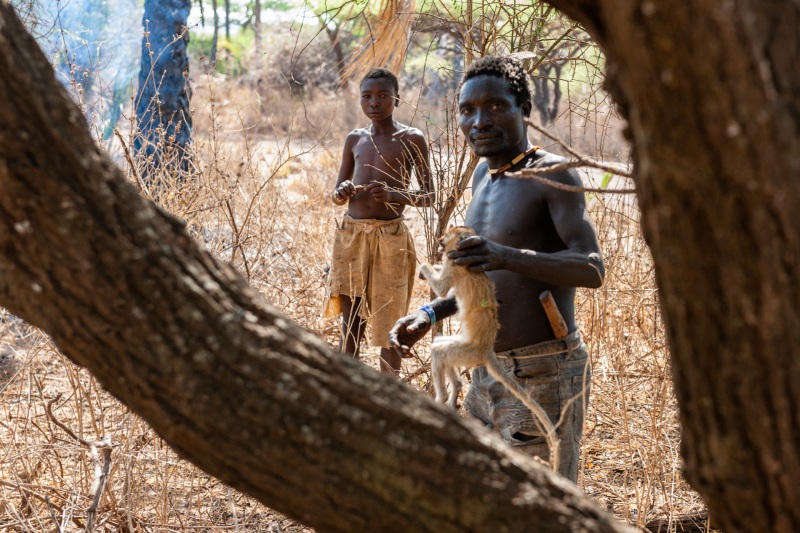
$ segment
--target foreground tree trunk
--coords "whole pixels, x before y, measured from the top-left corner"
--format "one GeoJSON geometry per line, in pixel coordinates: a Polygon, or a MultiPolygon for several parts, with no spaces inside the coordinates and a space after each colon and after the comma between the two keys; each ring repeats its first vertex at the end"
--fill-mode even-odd
{"type": "Polygon", "coordinates": [[[726,532],[800,532],[800,282],[800,208],[800,5],[797,1],[703,0],[672,2],[621,0],[555,0],[550,3],[583,23],[608,54],[607,85],[629,122],[643,227],[653,254],[671,350],[683,430],[683,452],[686,476],[707,501],[712,519],[726,532]]]}
{"type": "Polygon", "coordinates": [[[57,83],[50,67],[5,0],[0,3],[0,108],[0,304],[49,333],[61,350],[76,362],[87,367],[107,389],[145,419],[180,454],[212,474],[279,511],[323,531],[540,531],[628,531],[572,485],[505,445],[487,431],[393,379],[381,375],[350,358],[334,354],[320,339],[282,318],[229,266],[220,263],[188,237],[181,223],[140,197],[111,161],[92,142],[82,116],[57,83]]]}

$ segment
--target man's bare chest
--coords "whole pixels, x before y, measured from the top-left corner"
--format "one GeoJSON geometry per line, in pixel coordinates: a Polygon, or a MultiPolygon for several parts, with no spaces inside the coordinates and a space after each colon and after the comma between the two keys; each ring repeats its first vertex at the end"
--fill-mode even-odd
{"type": "Polygon", "coordinates": [[[554,236],[557,237],[548,208],[547,203],[539,187],[532,182],[521,178],[496,178],[492,179],[487,177],[475,189],[466,214],[465,223],[479,234],[500,244],[517,248],[538,249],[552,243],[554,236]]]}
{"type": "Polygon", "coordinates": [[[357,143],[353,151],[354,158],[357,166],[375,168],[386,170],[394,170],[398,174],[403,170],[408,170],[411,163],[409,146],[398,138],[373,137],[365,134],[357,143]]]}

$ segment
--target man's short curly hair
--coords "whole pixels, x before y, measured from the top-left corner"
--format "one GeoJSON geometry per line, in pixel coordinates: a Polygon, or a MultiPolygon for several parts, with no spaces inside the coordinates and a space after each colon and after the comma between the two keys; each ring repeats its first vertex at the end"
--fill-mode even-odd
{"type": "Polygon", "coordinates": [[[466,71],[458,89],[459,96],[464,83],[470,79],[484,75],[492,76],[504,79],[508,82],[509,88],[515,99],[518,106],[525,102],[530,102],[532,99],[530,87],[527,74],[524,69],[521,61],[511,56],[485,56],[472,63],[466,71]]]}
{"type": "Polygon", "coordinates": [[[399,83],[397,77],[390,70],[383,68],[373,68],[361,79],[360,85],[369,79],[386,79],[394,89],[395,95],[399,97],[399,83]]]}

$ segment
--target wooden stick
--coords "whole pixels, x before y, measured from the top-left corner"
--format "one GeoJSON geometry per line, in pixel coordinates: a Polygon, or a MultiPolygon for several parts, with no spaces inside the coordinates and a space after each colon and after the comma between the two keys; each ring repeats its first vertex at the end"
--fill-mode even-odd
{"type": "Polygon", "coordinates": [[[539,298],[543,306],[553,331],[557,339],[561,340],[567,336],[569,332],[566,324],[550,291],[546,290],[540,294],[539,298]]]}

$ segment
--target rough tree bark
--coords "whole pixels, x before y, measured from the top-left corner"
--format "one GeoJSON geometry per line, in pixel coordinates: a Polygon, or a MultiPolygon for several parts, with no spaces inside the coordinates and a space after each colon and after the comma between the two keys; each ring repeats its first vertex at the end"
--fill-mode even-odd
{"type": "Polygon", "coordinates": [[[538,532],[575,531],[630,532],[568,482],[506,446],[491,433],[407,387],[329,349],[324,342],[280,316],[229,265],[221,264],[189,238],[181,223],[142,198],[91,139],[80,111],[71,103],[46,60],[5,1],[0,2],[0,100],[7,104],[0,107],[0,304],[44,330],[73,361],[88,368],[107,389],[145,419],[179,453],[208,472],[270,506],[321,531],[530,531],[533,523],[538,532]]]}
{"type": "Polygon", "coordinates": [[[800,1],[694,0],[675,2],[648,0],[554,0],[549,2],[582,23],[606,51],[608,87],[629,123],[644,233],[653,253],[670,346],[683,430],[682,451],[688,480],[705,497],[712,519],[726,532],[800,532],[800,285],[797,272],[800,261],[800,98],[800,1]]]}

